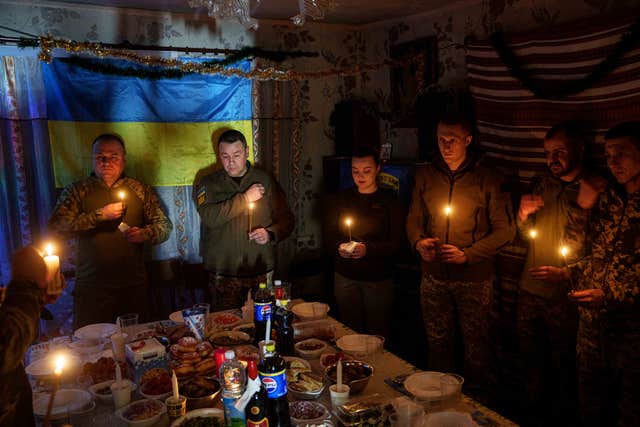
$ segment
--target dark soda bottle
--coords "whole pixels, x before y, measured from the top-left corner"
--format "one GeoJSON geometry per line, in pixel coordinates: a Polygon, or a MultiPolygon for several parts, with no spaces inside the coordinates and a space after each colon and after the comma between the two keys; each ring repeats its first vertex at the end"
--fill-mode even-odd
{"type": "Polygon", "coordinates": [[[292,324],[293,320],[293,313],[285,307],[281,306],[276,309],[274,316],[274,323],[276,331],[276,351],[283,356],[294,356],[294,332],[292,324]]]}
{"type": "Polygon", "coordinates": [[[260,283],[259,287],[254,296],[254,315],[255,337],[255,343],[257,347],[260,341],[265,339],[267,320],[272,318],[273,306],[273,301],[270,293],[265,283],[260,283]]]}
{"type": "Polygon", "coordinates": [[[265,347],[265,353],[258,365],[259,375],[267,394],[267,402],[269,427],[291,427],[291,422],[289,412],[289,404],[287,398],[286,368],[284,359],[275,351],[275,345],[269,342],[265,347]]]}
{"type": "MultiPolygon", "coordinates": [[[[248,403],[245,409],[246,423],[246,427],[269,427],[269,423],[267,410],[268,402],[265,388],[261,385],[260,390],[254,393],[248,403]]],[[[255,360],[251,359],[248,363],[247,370],[249,380],[255,380],[258,376],[257,364],[255,360]]]]}

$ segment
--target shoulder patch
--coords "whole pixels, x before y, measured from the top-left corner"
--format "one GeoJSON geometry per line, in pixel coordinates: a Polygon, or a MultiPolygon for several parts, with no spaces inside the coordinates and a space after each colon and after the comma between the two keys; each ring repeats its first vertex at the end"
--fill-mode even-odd
{"type": "Polygon", "coordinates": [[[202,205],[206,200],[206,189],[204,185],[200,185],[197,191],[196,198],[197,203],[198,207],[202,205]]]}

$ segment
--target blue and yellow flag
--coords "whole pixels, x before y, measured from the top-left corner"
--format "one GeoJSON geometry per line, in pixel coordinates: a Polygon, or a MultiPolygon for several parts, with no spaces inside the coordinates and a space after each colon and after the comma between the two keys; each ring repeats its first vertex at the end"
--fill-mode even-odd
{"type": "MultiPolygon", "coordinates": [[[[191,184],[197,172],[215,161],[215,157],[211,137],[218,129],[231,128],[241,131],[247,139],[253,159],[251,113],[251,81],[243,78],[196,74],[191,74],[175,79],[147,79],[98,73],[58,60],[54,60],[49,64],[42,65],[46,91],[49,131],[56,187],[61,188],[89,174],[92,168],[91,143],[100,133],[118,133],[126,141],[127,157],[126,173],[153,186],[182,186],[191,184]]],[[[103,63],[131,67],[130,63],[119,60],[103,59],[103,63]]],[[[246,60],[233,66],[247,71],[251,65],[246,60]]]]}

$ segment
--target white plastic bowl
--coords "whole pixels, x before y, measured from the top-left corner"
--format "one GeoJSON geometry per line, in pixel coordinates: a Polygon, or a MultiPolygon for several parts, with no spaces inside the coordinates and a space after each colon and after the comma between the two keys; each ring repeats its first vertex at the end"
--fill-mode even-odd
{"type": "MultiPolygon", "coordinates": [[[[93,385],[89,387],[89,391],[96,401],[107,403],[111,403],[113,400],[113,396],[110,387],[116,380],[108,380],[103,382],[93,385]],[[102,389],[105,388],[110,391],[106,394],[102,394],[96,392],[102,389]]],[[[125,380],[131,384],[132,394],[137,388],[137,384],[129,380],[125,380]]]]}
{"type": "Polygon", "coordinates": [[[336,343],[337,347],[342,351],[352,356],[356,359],[362,359],[366,360],[370,357],[381,352],[382,352],[385,340],[383,336],[360,334],[353,334],[349,335],[345,335],[338,339],[336,343]]]}
{"type": "Polygon", "coordinates": [[[316,320],[326,318],[329,311],[329,306],[326,304],[318,302],[309,302],[307,303],[302,303],[294,305],[292,308],[293,313],[301,320],[305,321],[316,320]]]}
{"type": "Polygon", "coordinates": [[[68,344],[69,348],[74,352],[80,355],[88,355],[97,353],[101,351],[104,347],[104,341],[100,339],[79,339],[68,344]]]}

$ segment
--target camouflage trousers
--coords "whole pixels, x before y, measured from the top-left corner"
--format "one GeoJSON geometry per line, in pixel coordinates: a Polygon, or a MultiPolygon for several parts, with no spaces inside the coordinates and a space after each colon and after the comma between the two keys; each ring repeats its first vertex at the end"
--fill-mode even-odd
{"type": "Polygon", "coordinates": [[[421,304],[429,347],[429,369],[445,372],[455,372],[455,333],[458,325],[462,336],[464,352],[464,369],[465,385],[467,389],[478,390],[485,388],[486,376],[490,357],[488,333],[489,329],[489,316],[492,299],[492,280],[477,282],[469,282],[438,280],[427,274],[423,274],[420,291],[421,297],[421,304]]]}
{"type": "Polygon", "coordinates": [[[248,291],[255,291],[258,287],[260,283],[267,283],[272,278],[273,272],[269,272],[261,275],[250,277],[243,277],[225,276],[213,273],[209,273],[209,293],[210,297],[211,311],[217,311],[238,308],[243,305],[247,297],[248,291]]]}
{"type": "Polygon", "coordinates": [[[586,309],[581,310],[577,341],[579,404],[583,425],[596,427],[611,426],[625,427],[640,426],[640,331],[632,330],[625,333],[604,327],[600,318],[582,314],[586,309]]]}
{"type": "Polygon", "coordinates": [[[575,304],[570,303],[566,297],[549,299],[521,290],[518,295],[517,318],[517,326],[524,382],[522,404],[527,414],[533,417],[545,417],[545,425],[570,425],[577,414],[576,364],[575,349],[578,316],[575,304]]]}

